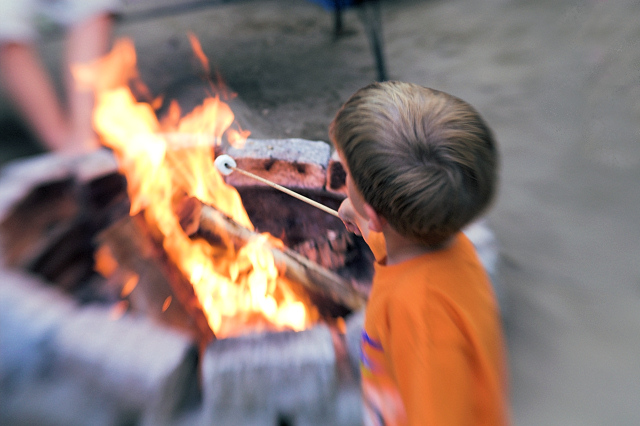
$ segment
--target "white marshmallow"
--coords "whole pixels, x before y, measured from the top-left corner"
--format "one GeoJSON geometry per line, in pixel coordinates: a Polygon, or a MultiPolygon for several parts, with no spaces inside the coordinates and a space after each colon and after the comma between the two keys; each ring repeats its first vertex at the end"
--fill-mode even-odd
{"type": "Polygon", "coordinates": [[[220,172],[222,174],[226,176],[232,174],[233,170],[237,165],[236,161],[228,155],[224,154],[219,156],[215,159],[214,163],[216,167],[220,172]]]}

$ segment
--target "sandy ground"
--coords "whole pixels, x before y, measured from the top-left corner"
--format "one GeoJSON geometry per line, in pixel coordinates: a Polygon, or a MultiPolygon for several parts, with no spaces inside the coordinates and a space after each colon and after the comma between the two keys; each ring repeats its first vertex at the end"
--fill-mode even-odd
{"type": "MultiPolygon", "coordinates": [[[[428,1],[400,0],[382,2],[385,49],[389,78],[419,83],[452,93],[474,104],[496,131],[502,150],[501,193],[488,219],[500,243],[503,256],[500,281],[507,297],[505,324],[509,344],[513,417],[517,425],[634,425],[640,423],[640,332],[640,25],[640,3],[629,0],[569,0],[565,1],[471,0],[428,1]]],[[[139,0],[128,5],[115,33],[135,39],[141,75],[153,92],[193,102],[204,86],[186,36],[189,30],[201,40],[205,54],[238,97],[238,115],[255,137],[296,137],[327,141],[327,126],[339,105],[354,91],[377,77],[364,29],[353,10],[345,14],[345,34],[336,40],[332,35],[333,15],[306,0],[257,0],[158,13],[158,6],[180,4],[183,0],[139,0]]],[[[1,161],[39,151],[2,97],[0,112],[1,161]]],[[[47,63],[53,67],[62,47],[59,38],[42,44],[47,63]]]]}

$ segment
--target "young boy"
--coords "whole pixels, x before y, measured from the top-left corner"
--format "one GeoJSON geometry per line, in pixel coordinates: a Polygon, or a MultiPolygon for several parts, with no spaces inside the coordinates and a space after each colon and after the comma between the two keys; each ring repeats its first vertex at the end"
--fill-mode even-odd
{"type": "Polygon", "coordinates": [[[366,310],[361,343],[361,365],[365,423],[387,425],[503,425],[508,423],[506,362],[498,308],[489,280],[476,255],[473,245],[460,230],[479,216],[489,205],[495,192],[497,176],[497,150],[490,129],[477,112],[467,103],[446,93],[403,82],[373,83],[357,91],[339,110],[330,127],[330,136],[346,168],[348,196],[338,211],[348,229],[363,236],[376,256],[375,275],[366,310]]]}

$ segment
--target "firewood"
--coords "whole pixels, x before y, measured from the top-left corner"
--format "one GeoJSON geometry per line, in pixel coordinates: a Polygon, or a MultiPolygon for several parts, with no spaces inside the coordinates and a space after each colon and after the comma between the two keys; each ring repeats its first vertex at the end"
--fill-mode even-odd
{"type": "Polygon", "coordinates": [[[163,322],[192,334],[203,346],[215,338],[195,294],[192,286],[166,254],[161,244],[153,235],[153,230],[149,229],[141,213],[133,217],[126,216],[98,235],[101,250],[106,249],[117,263],[117,270],[111,272],[109,282],[124,287],[127,277],[138,276],[138,282],[133,291],[125,296],[130,300],[133,309],[141,311],[163,322]],[[166,302],[169,297],[172,301],[167,307],[166,302]]]}
{"type": "MultiPolygon", "coordinates": [[[[362,309],[366,301],[366,294],[354,287],[351,282],[331,271],[324,268],[291,249],[272,246],[270,249],[277,267],[286,278],[301,285],[312,294],[318,294],[352,310],[362,309]]],[[[213,207],[205,204],[194,198],[186,198],[178,209],[178,215],[181,219],[181,224],[186,233],[192,237],[201,237],[215,245],[228,245],[232,244],[237,247],[242,247],[251,239],[256,238],[259,234],[242,226],[213,207]]]]}
{"type": "Polygon", "coordinates": [[[349,250],[354,244],[353,235],[345,230],[344,232],[337,232],[333,230],[328,230],[326,234],[314,239],[308,239],[294,246],[293,249],[304,256],[311,261],[318,264],[323,267],[334,271],[344,267],[356,254],[353,250],[349,250]]]}

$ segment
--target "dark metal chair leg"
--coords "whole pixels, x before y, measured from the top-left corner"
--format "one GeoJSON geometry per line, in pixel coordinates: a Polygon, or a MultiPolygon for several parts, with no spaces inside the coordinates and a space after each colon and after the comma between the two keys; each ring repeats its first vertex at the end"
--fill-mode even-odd
{"type": "Polygon", "coordinates": [[[342,6],[343,0],[334,0],[334,34],[336,38],[341,34],[343,30],[342,11],[343,7],[342,6]]]}
{"type": "MultiPolygon", "coordinates": [[[[387,75],[383,45],[382,23],[380,7],[380,0],[360,0],[356,2],[358,7],[359,16],[365,27],[376,63],[378,81],[383,81],[387,80],[387,75]]],[[[341,0],[335,0],[339,3],[341,0]]]]}

